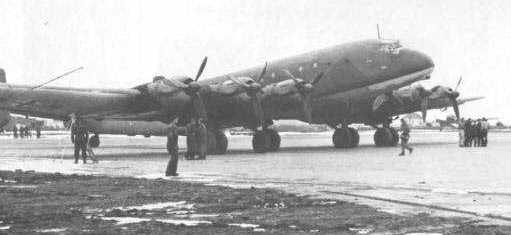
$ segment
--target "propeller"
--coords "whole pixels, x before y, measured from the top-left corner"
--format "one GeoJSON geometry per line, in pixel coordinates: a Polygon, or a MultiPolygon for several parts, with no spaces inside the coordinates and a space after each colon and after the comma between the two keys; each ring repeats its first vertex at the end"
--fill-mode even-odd
{"type": "MultiPolygon", "coordinates": [[[[240,86],[250,99],[251,104],[253,111],[260,126],[262,126],[264,121],[264,112],[261,104],[262,100],[261,96],[262,92],[262,88],[260,84],[252,79],[248,77],[236,78],[228,74],[229,79],[240,86]]],[[[266,65],[261,74],[259,77],[263,77],[266,69],[266,65]]]]}
{"type": "Polygon", "coordinates": [[[183,91],[186,94],[191,98],[191,106],[193,109],[195,118],[202,119],[203,121],[207,121],[207,115],[204,103],[200,93],[202,86],[197,82],[204,70],[207,63],[208,57],[204,57],[196,75],[194,79],[186,76],[183,82],[174,78],[166,78],[162,76],[157,76],[153,78],[153,85],[149,84],[145,88],[142,86],[136,87],[141,90],[146,89],[148,87],[152,87],[150,92],[154,95],[160,95],[162,94],[169,95],[179,91],[183,91]],[[162,86],[156,85],[159,83],[164,85],[162,86]]]}
{"type": "Polygon", "coordinates": [[[314,88],[314,84],[315,85],[321,80],[324,75],[324,72],[319,73],[311,82],[298,78],[297,78],[288,70],[283,70],[284,73],[291,78],[294,83],[294,86],[300,96],[300,100],[302,103],[304,116],[308,123],[312,123],[312,92],[314,88]]]}

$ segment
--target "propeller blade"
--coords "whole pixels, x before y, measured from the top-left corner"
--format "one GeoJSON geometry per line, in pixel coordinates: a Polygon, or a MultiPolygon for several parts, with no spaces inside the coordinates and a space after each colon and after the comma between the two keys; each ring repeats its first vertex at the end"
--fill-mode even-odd
{"type": "Polygon", "coordinates": [[[263,77],[267,71],[268,63],[269,62],[265,62],[265,64],[263,68],[263,69],[260,74],[256,80],[258,82],[260,82],[263,77]]]}
{"type": "Polygon", "coordinates": [[[455,114],[458,121],[460,119],[460,115],[459,110],[458,103],[455,97],[450,97],[450,98],[453,108],[455,114]]]}
{"type": "Polygon", "coordinates": [[[324,72],[322,72],[318,74],[311,83],[313,85],[317,84],[322,78],[324,74],[324,72]]]}
{"type": "Polygon", "coordinates": [[[454,90],[455,91],[457,91],[458,88],[461,83],[462,79],[462,77],[461,75],[454,90]]]}
{"type": "Polygon", "coordinates": [[[207,63],[208,58],[207,56],[205,57],[204,58],[201,64],[194,80],[194,81],[198,81],[199,78],[202,74],[207,63]]]}
{"type": "Polygon", "coordinates": [[[293,78],[293,82],[294,80],[296,84],[297,83],[299,82],[297,79],[289,70],[285,69],[281,71],[285,72],[283,73],[286,73],[287,76],[291,77],[292,80],[293,78]]]}
{"type": "Polygon", "coordinates": [[[426,122],[426,118],[428,106],[428,99],[426,96],[421,102],[421,111],[423,122],[426,122]]]}
{"type": "Polygon", "coordinates": [[[237,84],[246,88],[249,86],[237,78],[230,76],[232,75],[227,75],[227,76],[229,79],[230,80],[237,84]]]}

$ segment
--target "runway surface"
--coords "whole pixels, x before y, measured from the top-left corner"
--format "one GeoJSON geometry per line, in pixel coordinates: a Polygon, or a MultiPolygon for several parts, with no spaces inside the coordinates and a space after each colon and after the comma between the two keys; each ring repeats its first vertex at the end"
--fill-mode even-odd
{"type": "MultiPolygon", "coordinates": [[[[282,150],[276,153],[256,154],[251,151],[251,136],[229,136],[229,150],[226,155],[210,156],[204,161],[179,161],[179,180],[196,181],[238,187],[269,187],[318,197],[342,199],[370,205],[395,213],[418,213],[423,212],[441,215],[481,216],[497,223],[511,221],[511,133],[489,133],[490,145],[486,148],[458,148],[457,143],[457,132],[413,131],[411,141],[415,149],[412,156],[398,157],[399,148],[378,148],[373,146],[372,132],[361,132],[361,146],[353,149],[336,149],[331,146],[331,133],[318,133],[310,134],[282,133],[282,150]]],[[[72,149],[68,135],[52,135],[37,139],[15,139],[0,135],[0,170],[19,169],[52,172],[157,178],[163,178],[168,156],[165,149],[165,139],[157,137],[150,138],[117,136],[101,136],[101,147],[95,150],[100,159],[100,164],[73,164],[72,149]]],[[[180,146],[184,146],[184,138],[180,138],[180,146]]]]}

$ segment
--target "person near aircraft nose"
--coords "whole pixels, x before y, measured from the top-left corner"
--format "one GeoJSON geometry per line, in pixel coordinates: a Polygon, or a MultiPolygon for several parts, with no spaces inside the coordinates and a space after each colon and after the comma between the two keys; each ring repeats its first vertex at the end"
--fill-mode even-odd
{"type": "Polygon", "coordinates": [[[465,121],[464,126],[465,138],[464,145],[465,147],[469,147],[471,146],[472,138],[472,130],[471,126],[472,120],[469,118],[465,121]]]}
{"type": "Polygon", "coordinates": [[[488,143],[488,136],[489,124],[486,118],[482,118],[481,127],[482,147],[486,147],[488,143]]]}
{"type": "Polygon", "coordinates": [[[14,125],[13,130],[13,138],[18,138],[18,130],[17,125],[14,125]]]}
{"type": "Polygon", "coordinates": [[[177,123],[178,122],[174,121],[169,126],[166,131],[167,131],[167,149],[170,155],[170,158],[167,167],[166,172],[166,176],[176,176],[178,175],[177,171],[178,159],[178,130],[177,123]]]}
{"type": "Polygon", "coordinates": [[[465,145],[465,137],[464,122],[465,122],[463,118],[462,117],[458,123],[457,127],[459,136],[459,147],[464,147],[465,145]]]}
{"type": "Polygon", "coordinates": [[[479,147],[480,145],[480,132],[481,126],[480,119],[478,119],[473,122],[473,146],[475,147],[479,147]]]}
{"type": "Polygon", "coordinates": [[[400,126],[401,133],[400,137],[401,141],[401,154],[400,152],[399,156],[404,156],[405,154],[405,150],[408,150],[410,154],[413,152],[413,148],[409,146],[408,142],[410,137],[410,130],[409,126],[406,121],[402,118],[401,121],[401,128],[400,126]]]}
{"type": "Polygon", "coordinates": [[[72,124],[71,129],[71,140],[74,145],[74,150],[75,164],[77,164],[79,160],[80,154],[81,151],[82,158],[84,165],[86,162],[87,155],[86,151],[88,139],[88,133],[86,129],[82,126],[79,120],[77,120],[72,124]]]}

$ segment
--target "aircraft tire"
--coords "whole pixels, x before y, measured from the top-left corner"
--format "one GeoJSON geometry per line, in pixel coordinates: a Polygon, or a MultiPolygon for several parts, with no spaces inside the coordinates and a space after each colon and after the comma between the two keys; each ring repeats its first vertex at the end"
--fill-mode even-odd
{"type": "Polygon", "coordinates": [[[268,134],[270,138],[270,142],[268,151],[273,152],[278,151],[280,147],[281,142],[281,138],[278,132],[272,129],[268,129],[266,130],[267,136],[268,134]]]}
{"type": "Polygon", "coordinates": [[[98,148],[100,144],[100,140],[98,135],[96,134],[95,134],[89,138],[89,140],[91,147],[96,148],[97,146],[98,148]]]}
{"type": "Polygon", "coordinates": [[[228,146],[228,140],[226,136],[223,131],[218,131],[215,136],[216,142],[216,150],[215,154],[225,154],[227,150],[228,146]]]}
{"type": "Polygon", "coordinates": [[[352,133],[349,128],[340,128],[335,130],[332,139],[333,143],[335,148],[349,148],[353,143],[353,137],[352,133]]]}
{"type": "Polygon", "coordinates": [[[359,136],[358,130],[355,129],[350,127],[351,128],[348,128],[351,133],[352,139],[350,147],[353,148],[358,146],[359,144],[360,138],[360,134],[359,136]]]}
{"type": "Polygon", "coordinates": [[[374,136],[374,141],[376,146],[379,147],[387,147],[396,146],[399,138],[395,129],[391,128],[378,128],[375,133],[374,136]]]}
{"type": "Polygon", "coordinates": [[[270,149],[270,145],[271,141],[270,135],[268,135],[266,131],[262,131],[258,130],[254,132],[252,141],[252,145],[254,152],[258,153],[262,153],[266,152],[270,149]]]}

